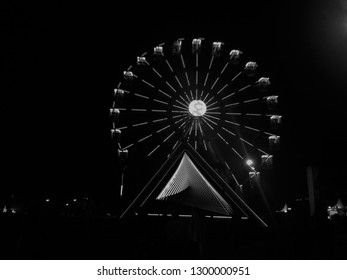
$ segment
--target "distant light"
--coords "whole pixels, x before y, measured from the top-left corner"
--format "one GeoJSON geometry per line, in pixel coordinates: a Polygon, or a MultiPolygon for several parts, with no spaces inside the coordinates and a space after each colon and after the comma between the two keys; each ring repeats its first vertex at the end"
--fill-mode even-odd
{"type": "Polygon", "coordinates": [[[67,206],[69,206],[69,203],[64,204],[67,206]]]}
{"type": "Polygon", "coordinates": [[[50,199],[47,199],[44,201],[49,202],[50,202],[50,199]]]}
{"type": "Polygon", "coordinates": [[[249,160],[246,161],[246,164],[250,166],[253,165],[254,162],[253,161],[249,159],[249,160]]]}
{"type": "Polygon", "coordinates": [[[78,200],[76,198],[72,200],[75,202],[78,200]]]}

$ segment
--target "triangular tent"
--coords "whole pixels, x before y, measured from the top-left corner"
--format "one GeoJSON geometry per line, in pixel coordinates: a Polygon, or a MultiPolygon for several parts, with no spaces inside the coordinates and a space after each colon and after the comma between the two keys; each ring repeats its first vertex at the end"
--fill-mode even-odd
{"type": "Polygon", "coordinates": [[[171,200],[189,206],[203,209],[222,214],[229,215],[232,213],[232,208],[220,194],[214,189],[212,185],[203,175],[194,164],[188,155],[185,152],[180,163],[174,174],[161,192],[157,198],[157,200],[171,200]],[[183,194],[178,197],[177,199],[177,194],[183,194]]]}
{"type": "Polygon", "coordinates": [[[336,203],[335,207],[339,209],[344,209],[344,205],[341,200],[342,199],[338,199],[337,203],[336,203]]]}
{"type": "Polygon", "coordinates": [[[188,142],[181,142],[167,160],[123,213],[120,218],[124,218],[128,215],[137,211],[152,202],[157,201],[172,201],[183,204],[187,206],[204,209],[210,211],[226,215],[230,215],[234,209],[238,209],[249,218],[254,220],[263,226],[267,227],[266,223],[250,208],[247,204],[219,175],[200,155],[188,142]]]}

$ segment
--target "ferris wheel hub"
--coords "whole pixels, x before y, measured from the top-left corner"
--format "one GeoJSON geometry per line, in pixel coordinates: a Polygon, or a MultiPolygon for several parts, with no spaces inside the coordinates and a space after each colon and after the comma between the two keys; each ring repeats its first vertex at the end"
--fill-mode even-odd
{"type": "Polygon", "coordinates": [[[205,103],[201,100],[194,100],[190,103],[189,108],[189,110],[190,114],[196,117],[200,117],[204,115],[206,112],[207,108],[205,103]]]}

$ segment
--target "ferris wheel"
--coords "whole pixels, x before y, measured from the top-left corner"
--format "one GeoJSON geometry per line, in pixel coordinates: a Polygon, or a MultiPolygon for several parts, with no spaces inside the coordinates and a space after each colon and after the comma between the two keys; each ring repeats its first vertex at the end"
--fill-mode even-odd
{"type": "MultiPolygon", "coordinates": [[[[247,58],[241,50],[233,48],[224,42],[209,42],[204,38],[180,38],[172,42],[161,43],[131,59],[133,63],[123,71],[123,77],[114,90],[114,101],[110,109],[111,123],[111,136],[116,145],[118,157],[121,161],[132,160],[141,161],[147,165],[152,163],[161,164],[167,159],[181,141],[185,140],[200,154],[219,162],[238,187],[246,180],[256,179],[261,168],[272,168],[274,154],[280,145],[279,129],[283,118],[278,113],[278,96],[271,86],[270,78],[259,74],[260,68],[256,61],[247,58]],[[243,171],[236,171],[239,165],[243,171]]],[[[122,195],[124,178],[122,176],[122,195]]]]}

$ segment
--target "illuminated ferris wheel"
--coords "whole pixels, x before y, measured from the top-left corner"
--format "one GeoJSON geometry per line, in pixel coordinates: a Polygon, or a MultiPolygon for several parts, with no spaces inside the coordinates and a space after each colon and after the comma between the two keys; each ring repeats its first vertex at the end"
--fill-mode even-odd
{"type": "Polygon", "coordinates": [[[245,55],[241,50],[229,48],[227,44],[222,42],[208,42],[203,38],[195,38],[191,40],[180,38],[172,42],[158,44],[152,49],[133,58],[134,63],[124,70],[123,77],[114,90],[114,99],[110,113],[112,121],[111,135],[117,146],[119,160],[134,159],[141,160],[145,163],[165,161],[181,141],[186,140],[200,155],[215,155],[239,187],[244,180],[244,174],[249,180],[257,177],[261,168],[272,167],[274,151],[278,150],[280,142],[279,130],[282,119],[277,110],[278,97],[270,85],[270,78],[258,74],[259,66],[254,60],[245,60],[245,55]],[[234,167],[238,165],[244,167],[245,172],[235,172],[234,167]]]}

